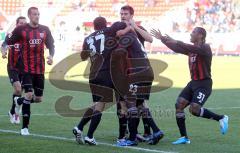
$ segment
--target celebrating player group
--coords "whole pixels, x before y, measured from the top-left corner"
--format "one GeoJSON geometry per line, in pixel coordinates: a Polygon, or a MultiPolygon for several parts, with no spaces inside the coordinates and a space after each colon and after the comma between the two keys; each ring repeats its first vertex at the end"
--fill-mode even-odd
{"type": "MultiPolygon", "coordinates": [[[[188,56],[191,80],[182,91],[179,95],[175,103],[176,121],[181,137],[171,143],[174,144],[190,144],[190,138],[188,137],[185,122],[185,108],[189,106],[189,110],[192,115],[212,120],[218,121],[220,125],[220,132],[225,135],[228,130],[228,116],[217,114],[203,107],[212,91],[211,67],[212,57],[211,47],[205,42],[207,34],[205,29],[201,27],[195,27],[191,34],[191,44],[176,40],[167,35],[163,36],[160,30],[153,28],[149,34],[143,27],[137,25],[133,19],[134,14],[134,10],[131,6],[127,5],[121,8],[120,13],[121,19],[107,28],[107,20],[103,17],[96,17],[93,22],[94,32],[85,38],[80,53],[80,58],[83,60],[90,58],[91,64],[89,79],[89,83],[92,94],[92,98],[93,104],[86,111],[80,121],[72,130],[74,137],[79,144],[97,145],[97,142],[93,136],[101,120],[102,114],[107,104],[116,101],[117,113],[119,124],[119,135],[116,141],[116,146],[136,146],[140,142],[144,142],[150,145],[156,145],[164,136],[164,132],[159,127],[151,114],[150,109],[147,104],[150,98],[151,88],[154,78],[154,72],[149,61],[144,45],[145,41],[152,43],[154,37],[159,40],[170,49],[175,52],[188,56]],[[143,121],[144,133],[142,136],[138,131],[140,119],[143,121]],[[87,134],[84,136],[83,130],[88,122],[90,122],[87,134]],[[114,91],[115,95],[114,100],[109,97],[109,90],[114,91]]],[[[21,116],[22,127],[20,131],[21,136],[29,135],[29,124],[31,112],[30,107],[33,103],[38,103],[42,101],[44,87],[45,57],[44,53],[45,47],[49,50],[49,55],[47,58],[47,64],[52,65],[55,51],[54,40],[48,27],[38,23],[40,15],[38,8],[31,6],[28,10],[29,23],[26,22],[26,18],[22,16],[18,17],[16,21],[16,28],[10,33],[6,37],[1,47],[2,57],[8,59],[7,69],[10,81],[14,91],[12,94],[12,105],[8,113],[11,123],[16,124],[20,124],[20,116],[21,116]]]]}

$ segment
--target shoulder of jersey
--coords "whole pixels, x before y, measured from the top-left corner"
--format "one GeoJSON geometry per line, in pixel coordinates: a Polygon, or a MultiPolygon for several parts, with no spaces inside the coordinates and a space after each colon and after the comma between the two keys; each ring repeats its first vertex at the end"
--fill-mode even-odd
{"type": "Polygon", "coordinates": [[[39,26],[40,28],[49,29],[49,27],[41,24],[39,24],[39,26]]]}

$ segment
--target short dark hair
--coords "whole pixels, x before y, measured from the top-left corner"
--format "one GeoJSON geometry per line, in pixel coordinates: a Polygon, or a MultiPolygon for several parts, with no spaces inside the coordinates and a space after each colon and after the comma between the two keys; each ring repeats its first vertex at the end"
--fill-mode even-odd
{"type": "Polygon", "coordinates": [[[100,30],[107,27],[107,22],[105,18],[103,17],[96,17],[93,22],[94,26],[95,31],[96,30],[100,30]]]}
{"type": "Polygon", "coordinates": [[[131,15],[134,15],[134,11],[133,7],[129,5],[124,5],[126,6],[121,7],[121,10],[125,10],[129,11],[131,15]]]}
{"type": "Polygon", "coordinates": [[[19,16],[16,20],[16,24],[18,24],[21,19],[27,19],[23,16],[19,16]]]}
{"type": "Polygon", "coordinates": [[[196,27],[198,30],[197,29],[198,33],[202,34],[203,38],[202,38],[204,42],[205,42],[205,41],[207,34],[206,30],[202,27],[196,27]]]}
{"type": "Polygon", "coordinates": [[[30,7],[28,10],[28,15],[30,15],[31,11],[34,10],[38,10],[38,8],[36,7],[30,7]]]}

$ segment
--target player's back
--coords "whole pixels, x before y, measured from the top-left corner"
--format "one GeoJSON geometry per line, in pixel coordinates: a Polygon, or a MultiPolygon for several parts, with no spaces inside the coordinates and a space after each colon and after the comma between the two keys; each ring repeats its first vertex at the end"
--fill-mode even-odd
{"type": "Polygon", "coordinates": [[[126,49],[128,52],[128,57],[131,58],[147,58],[147,55],[145,49],[142,44],[138,38],[134,33],[130,32],[126,34],[120,38],[123,42],[129,42],[129,43],[126,48],[126,49]]]}
{"type": "Polygon", "coordinates": [[[126,24],[121,22],[115,22],[111,27],[107,27],[101,30],[96,31],[91,34],[87,37],[86,37],[84,41],[83,50],[88,51],[90,51],[90,57],[93,65],[94,63],[94,61],[101,61],[101,63],[97,63],[98,67],[99,67],[100,71],[108,71],[110,70],[110,66],[111,54],[113,50],[117,48],[117,41],[115,37],[117,31],[125,28],[126,26],[126,24]]]}
{"type": "MultiPolygon", "coordinates": [[[[142,44],[139,40],[137,36],[134,33],[130,32],[121,37],[119,41],[122,42],[128,42],[127,46],[126,44],[122,45],[124,49],[128,52],[128,58],[132,59],[128,62],[129,68],[130,70],[127,72],[132,73],[141,71],[146,68],[146,67],[151,68],[151,66],[147,57],[147,53],[146,53],[145,49],[142,44]]],[[[120,42],[120,46],[121,48],[121,44],[120,42]]]]}

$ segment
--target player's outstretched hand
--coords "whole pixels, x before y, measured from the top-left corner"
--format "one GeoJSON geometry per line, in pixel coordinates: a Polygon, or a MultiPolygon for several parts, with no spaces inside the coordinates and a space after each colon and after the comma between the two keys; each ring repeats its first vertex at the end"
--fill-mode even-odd
{"type": "Polygon", "coordinates": [[[151,35],[157,39],[162,40],[163,38],[163,37],[160,30],[158,29],[159,30],[152,29],[151,31],[151,35]]]}
{"type": "Polygon", "coordinates": [[[47,58],[47,63],[48,65],[52,65],[53,63],[53,58],[50,54],[47,58]]]}

